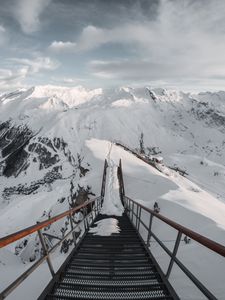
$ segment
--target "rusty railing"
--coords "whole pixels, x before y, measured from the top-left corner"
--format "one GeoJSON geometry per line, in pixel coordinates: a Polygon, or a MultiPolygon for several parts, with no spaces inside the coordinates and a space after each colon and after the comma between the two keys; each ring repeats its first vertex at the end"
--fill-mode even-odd
{"type": "Polygon", "coordinates": [[[146,207],[139,203],[133,200],[128,197],[124,196],[124,203],[125,209],[132,223],[140,235],[140,226],[141,224],[146,231],[147,235],[147,241],[144,241],[149,250],[151,237],[152,237],[170,257],[170,261],[165,275],[168,280],[175,262],[183,272],[208,299],[213,300],[218,299],[201,283],[199,279],[195,277],[191,271],[177,258],[177,254],[181,239],[183,234],[188,237],[221,256],[225,257],[225,246],[222,245],[183,226],[146,207]],[[173,251],[169,250],[169,249],[157,236],[152,230],[153,218],[158,219],[177,231],[177,235],[174,246],[173,251]],[[143,212],[147,213],[149,217],[146,224],[143,220],[143,212]]]}
{"type": "Polygon", "coordinates": [[[85,202],[81,205],[77,206],[47,220],[43,221],[19,231],[4,237],[0,239],[0,248],[4,247],[25,237],[31,234],[36,232],[38,234],[42,249],[43,256],[33,263],[31,267],[29,268],[22,274],[0,293],[0,298],[1,300],[5,298],[20,284],[39,266],[46,260],[50,271],[53,278],[55,276],[55,272],[50,258],[50,254],[60,245],[69,238],[70,235],[72,235],[72,240],[75,248],[77,244],[77,239],[75,234],[75,230],[80,226],[83,225],[84,228],[83,235],[80,239],[84,237],[90,226],[93,223],[101,208],[102,200],[101,196],[85,202]],[[70,230],[66,233],[64,237],[60,239],[53,247],[49,249],[49,246],[46,242],[45,237],[45,233],[42,232],[42,229],[60,220],[66,216],[69,220],[70,226],[70,230]],[[73,217],[77,212],[82,212],[83,218],[76,224],[73,217]]]}

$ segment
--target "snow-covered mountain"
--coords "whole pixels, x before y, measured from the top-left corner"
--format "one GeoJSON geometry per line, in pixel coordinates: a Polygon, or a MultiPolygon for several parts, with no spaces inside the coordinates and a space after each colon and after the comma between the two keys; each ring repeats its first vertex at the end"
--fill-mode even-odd
{"type": "MultiPolygon", "coordinates": [[[[69,88],[50,86],[40,86],[0,95],[0,217],[0,235],[4,236],[31,224],[48,216],[52,216],[100,193],[102,172],[104,159],[108,159],[111,177],[103,209],[107,213],[121,213],[122,209],[116,199],[117,186],[113,179],[118,161],[122,158],[126,194],[152,208],[155,201],[159,203],[163,214],[221,243],[224,243],[225,217],[225,151],[225,92],[192,94],[169,90],[161,89],[123,87],[115,89],[99,89],[89,90],[82,87],[69,88]],[[160,172],[140,160],[119,146],[114,145],[117,140],[133,149],[144,152],[148,156],[160,155],[164,162],[160,172]],[[188,174],[186,179],[167,167],[178,167],[188,174]]],[[[35,260],[38,254],[35,238],[31,238],[28,242],[16,245],[17,257],[25,262],[35,260]]],[[[15,251],[15,246],[3,251],[8,262],[8,256],[15,251]]],[[[220,278],[215,289],[219,296],[223,292],[220,278]]],[[[57,229],[52,225],[51,230],[58,233],[66,226],[63,222],[57,229]]],[[[220,259],[216,259],[215,268],[220,268],[220,259]]],[[[196,249],[191,246],[189,250],[192,254],[196,249]]],[[[208,280],[207,271],[203,277],[208,280]]],[[[6,277],[4,285],[8,282],[6,277]]]]}

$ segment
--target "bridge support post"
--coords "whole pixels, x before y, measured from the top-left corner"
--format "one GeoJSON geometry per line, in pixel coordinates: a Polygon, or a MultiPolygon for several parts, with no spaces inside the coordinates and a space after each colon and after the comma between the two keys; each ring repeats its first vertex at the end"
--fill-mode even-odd
{"type": "Polygon", "coordinates": [[[42,234],[41,230],[38,230],[38,234],[42,247],[44,254],[46,257],[46,258],[50,272],[51,272],[52,277],[54,277],[55,273],[50,259],[47,247],[45,243],[44,238],[42,234]]]}

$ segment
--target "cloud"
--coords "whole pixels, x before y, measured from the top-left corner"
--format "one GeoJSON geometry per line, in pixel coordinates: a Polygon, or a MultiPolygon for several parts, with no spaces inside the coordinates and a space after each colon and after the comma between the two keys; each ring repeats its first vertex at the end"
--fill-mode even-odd
{"type": "Polygon", "coordinates": [[[120,59],[90,61],[89,68],[95,77],[128,81],[131,80],[139,81],[156,80],[164,80],[175,83],[182,77],[187,82],[194,82],[198,83],[202,81],[206,82],[206,78],[216,79],[222,81],[225,77],[225,20],[223,14],[225,10],[225,1],[172,1],[166,0],[160,2],[157,17],[151,20],[140,22],[133,22],[129,24],[125,24],[121,27],[116,27],[109,29],[90,28],[86,27],[81,34],[77,42],[77,48],[83,51],[89,51],[109,43],[124,44],[127,48],[131,55],[129,59],[120,58],[120,59]]]}
{"type": "Polygon", "coordinates": [[[26,85],[24,82],[35,74],[39,74],[40,72],[47,71],[51,71],[57,69],[60,65],[57,61],[53,61],[50,57],[37,57],[36,59],[18,58],[11,58],[7,60],[8,64],[8,68],[4,68],[0,69],[0,90],[10,90],[20,88],[26,85]]]}
{"type": "Polygon", "coordinates": [[[14,10],[14,14],[22,29],[24,33],[29,34],[31,33],[39,30],[41,24],[40,20],[40,16],[41,14],[47,7],[50,4],[51,0],[17,0],[15,4],[16,4],[14,10]]]}
{"type": "MultiPolygon", "coordinates": [[[[120,60],[104,61],[100,61],[96,60],[90,62],[89,67],[94,75],[100,78],[105,78],[114,79],[118,78],[121,80],[129,80],[142,81],[147,79],[150,80],[158,80],[168,78],[168,77],[173,78],[177,76],[175,68],[173,72],[173,67],[172,63],[162,64],[159,62],[152,62],[151,60],[143,59],[132,59],[132,61],[125,59],[120,60]]],[[[185,77],[185,70],[184,68],[183,73],[185,77]]]]}
{"type": "Polygon", "coordinates": [[[3,91],[19,88],[23,86],[24,86],[23,80],[25,79],[28,73],[28,68],[26,67],[21,67],[23,68],[15,69],[0,69],[0,90],[3,91]]]}
{"type": "MultiPolygon", "coordinates": [[[[137,30],[138,27],[141,27],[141,25],[135,25],[133,26],[128,24],[121,27],[117,27],[112,29],[102,29],[91,25],[85,27],[76,42],[66,41],[68,42],[56,41],[52,42],[48,49],[53,50],[64,52],[69,51],[79,52],[82,51],[89,51],[100,47],[108,43],[130,43],[136,41],[137,37],[132,35],[133,29],[137,30]]],[[[140,33],[143,34],[143,32],[140,33]]]]}
{"type": "Polygon", "coordinates": [[[70,42],[71,41],[66,42],[58,41],[53,41],[49,47],[50,50],[57,52],[71,52],[75,50],[76,50],[76,43],[70,42]]]}
{"type": "Polygon", "coordinates": [[[80,36],[76,42],[66,41],[68,42],[56,41],[52,42],[50,46],[49,47],[50,50],[61,51],[61,52],[72,51],[78,52],[79,51],[86,51],[91,50],[111,41],[116,37],[117,40],[117,37],[113,33],[112,31],[108,32],[108,30],[100,29],[102,28],[97,28],[94,26],[86,26],[82,31],[81,35],[80,36]]]}
{"type": "Polygon", "coordinates": [[[101,47],[107,44],[121,44],[128,46],[127,51],[134,49],[139,56],[158,60],[158,59],[166,61],[176,56],[176,60],[181,61],[188,61],[192,58],[196,60],[201,59],[208,59],[209,55],[214,53],[218,50],[221,55],[225,47],[224,37],[225,20],[222,13],[225,9],[225,2],[213,1],[192,1],[164,0],[159,2],[160,3],[157,14],[154,18],[146,19],[139,19],[120,24],[111,28],[98,27],[91,25],[85,26],[75,41],[66,41],[68,42],[54,41],[50,46],[52,49],[80,51],[90,51],[101,47]]]}
{"type": "Polygon", "coordinates": [[[6,44],[7,40],[7,35],[6,30],[4,26],[0,24],[0,46],[4,46],[6,44]]]}
{"type": "MultiPolygon", "coordinates": [[[[122,81],[134,81],[145,82],[149,80],[160,82],[171,82],[175,85],[181,80],[195,84],[202,82],[222,82],[225,77],[225,20],[224,16],[225,6],[225,1],[215,0],[151,0],[131,0],[117,1],[109,0],[105,1],[99,0],[75,1],[45,0],[6,0],[1,7],[0,17],[4,25],[7,24],[7,29],[3,25],[0,29],[0,43],[4,46],[4,41],[1,36],[9,36],[13,46],[9,48],[10,54],[3,50],[3,55],[18,56],[15,51],[19,50],[28,53],[29,49],[45,54],[47,42],[48,55],[60,56],[63,66],[58,73],[54,71],[54,76],[76,78],[81,76],[90,83],[103,85],[108,83],[113,85],[122,81]],[[37,40],[33,36],[28,37],[19,31],[12,19],[12,10],[25,33],[31,33],[40,29],[43,22],[47,22],[48,26],[46,32],[40,32],[37,40]],[[67,54],[72,52],[76,69],[71,63],[71,58],[67,54]],[[45,12],[48,4],[48,16],[45,12]]],[[[36,59],[15,61],[20,67],[27,67],[31,75],[43,70],[54,69],[54,64],[40,61],[36,59]]],[[[42,80],[49,80],[45,76],[42,80]]]]}
{"type": "Polygon", "coordinates": [[[64,83],[69,84],[74,84],[78,82],[78,79],[70,78],[64,78],[63,81],[64,83]]]}
{"type": "Polygon", "coordinates": [[[58,68],[60,64],[58,63],[60,62],[50,59],[52,58],[46,57],[39,57],[35,59],[17,58],[13,58],[9,59],[9,60],[18,64],[19,65],[23,65],[27,67],[30,74],[31,73],[36,73],[42,70],[54,70],[58,68]]]}
{"type": "Polygon", "coordinates": [[[4,33],[6,31],[3,25],[0,25],[0,33],[4,33]]]}

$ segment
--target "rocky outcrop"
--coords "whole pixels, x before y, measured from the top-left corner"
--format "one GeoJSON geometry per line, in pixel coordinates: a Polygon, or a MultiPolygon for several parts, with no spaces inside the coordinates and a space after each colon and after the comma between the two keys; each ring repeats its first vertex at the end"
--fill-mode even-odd
{"type": "Polygon", "coordinates": [[[219,131],[225,132],[225,115],[218,111],[217,111],[215,107],[206,102],[201,102],[194,100],[192,102],[193,105],[190,111],[195,117],[198,120],[204,120],[207,126],[212,127],[217,127],[219,131]]]}

